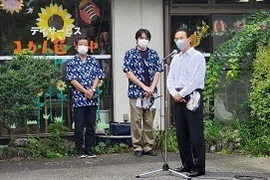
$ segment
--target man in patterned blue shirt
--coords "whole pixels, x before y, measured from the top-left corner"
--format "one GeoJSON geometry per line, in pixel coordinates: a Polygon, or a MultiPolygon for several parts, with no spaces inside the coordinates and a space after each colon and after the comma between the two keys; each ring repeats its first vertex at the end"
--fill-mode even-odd
{"type": "Polygon", "coordinates": [[[78,53],[68,62],[66,70],[66,79],[71,83],[72,87],[72,98],[75,127],[74,138],[75,136],[75,145],[77,149],[79,158],[83,158],[87,156],[90,157],[96,157],[94,153],[95,137],[95,128],[96,113],[98,102],[97,100],[98,96],[96,88],[97,88],[99,82],[104,76],[102,69],[97,59],[87,54],[89,47],[89,39],[86,37],[76,39],[75,44],[75,48],[78,53]],[[85,140],[85,144],[83,149],[83,131],[86,126],[85,140]]]}
{"type": "Polygon", "coordinates": [[[160,74],[163,70],[160,58],[155,50],[148,48],[148,44],[151,39],[151,33],[146,29],[139,29],[135,35],[137,46],[126,52],[124,59],[123,68],[124,73],[127,75],[129,84],[128,87],[128,96],[130,100],[131,126],[131,132],[134,155],[137,157],[141,157],[143,154],[153,156],[157,155],[156,151],[153,149],[154,141],[153,121],[155,113],[154,107],[152,106],[153,100],[156,96],[157,92],[156,86],[158,82],[160,74]],[[148,102],[147,106],[144,105],[148,102]]]}

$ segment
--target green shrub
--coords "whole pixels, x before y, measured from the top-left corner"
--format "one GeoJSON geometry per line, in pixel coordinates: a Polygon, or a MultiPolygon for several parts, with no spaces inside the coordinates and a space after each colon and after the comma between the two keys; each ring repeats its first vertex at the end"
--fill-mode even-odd
{"type": "Polygon", "coordinates": [[[259,11],[248,14],[244,16],[242,20],[235,23],[236,26],[232,29],[228,30],[226,34],[228,36],[224,36],[227,40],[218,47],[211,55],[207,63],[206,74],[205,86],[204,93],[204,101],[209,102],[214,101],[214,93],[219,87],[218,83],[222,74],[223,70],[229,69],[226,73],[226,80],[230,81],[237,80],[247,73],[247,69],[250,69],[252,65],[252,61],[256,53],[258,45],[267,45],[269,40],[270,32],[269,23],[270,25],[270,19],[269,12],[264,10],[259,10],[259,11]]]}
{"type": "Polygon", "coordinates": [[[207,119],[204,121],[204,125],[205,127],[204,132],[206,143],[207,144],[212,145],[217,143],[217,142],[222,140],[221,127],[217,124],[214,123],[214,121],[207,119]]]}
{"type": "Polygon", "coordinates": [[[4,147],[0,147],[0,157],[4,152],[5,154],[5,149],[7,148],[4,147]]]}
{"type": "Polygon", "coordinates": [[[164,149],[165,147],[165,145],[168,147],[166,147],[169,153],[170,152],[177,152],[178,150],[178,146],[176,134],[176,130],[174,126],[167,128],[167,132],[160,130],[156,132],[156,140],[155,138],[156,144],[156,148],[159,149],[164,149]],[[165,138],[166,134],[164,133],[167,133],[167,142],[166,142],[165,142],[165,138]],[[164,144],[166,143],[168,144],[164,144]]]}
{"type": "Polygon", "coordinates": [[[48,59],[34,58],[30,51],[25,50],[21,54],[15,55],[12,59],[7,61],[0,65],[0,90],[1,94],[0,99],[0,122],[8,131],[10,135],[12,132],[10,126],[15,124],[19,127],[25,127],[27,120],[36,119],[38,109],[36,101],[38,95],[41,91],[46,89],[54,82],[61,78],[61,75],[59,71],[54,65],[54,61],[48,59]]]}
{"type": "Polygon", "coordinates": [[[269,156],[270,154],[270,136],[265,133],[266,129],[265,131],[264,127],[256,125],[256,126],[251,127],[249,123],[251,121],[246,121],[242,122],[238,122],[238,127],[241,139],[241,150],[242,148],[244,154],[255,156],[269,156]]]}
{"type": "Polygon", "coordinates": [[[71,146],[71,142],[69,142],[65,139],[62,137],[68,134],[66,133],[69,129],[63,124],[63,121],[61,117],[54,117],[54,122],[49,125],[48,129],[50,132],[49,138],[35,138],[30,135],[32,134],[28,134],[29,139],[31,139],[31,142],[29,147],[32,153],[30,158],[46,157],[50,158],[59,157],[63,157],[71,155],[73,155],[75,151],[74,150],[71,146]]]}
{"type": "Polygon", "coordinates": [[[53,123],[49,124],[48,129],[50,133],[50,136],[49,136],[52,141],[56,141],[58,143],[63,141],[62,137],[66,135],[69,130],[69,128],[67,128],[64,124],[62,117],[55,117],[53,123]]]}
{"type": "Polygon", "coordinates": [[[101,154],[111,154],[120,153],[129,152],[131,151],[131,147],[130,149],[129,145],[123,143],[112,145],[110,145],[109,141],[105,142],[100,142],[95,146],[95,150],[94,148],[96,154],[100,155],[101,154]]]}
{"type": "MultiPolygon", "coordinates": [[[[260,155],[269,155],[268,141],[270,136],[270,84],[270,48],[269,44],[270,28],[270,20],[269,11],[261,10],[257,12],[253,12],[244,16],[242,20],[235,23],[234,29],[227,30],[227,40],[218,47],[211,55],[207,64],[206,78],[205,83],[204,98],[205,102],[210,103],[214,101],[214,92],[219,88],[218,83],[224,69],[229,69],[226,73],[226,78],[227,82],[238,80],[252,69],[252,76],[248,104],[250,111],[250,117],[246,117],[245,121],[239,122],[238,129],[239,137],[241,141],[241,148],[246,150],[244,152],[260,155]]],[[[219,129],[211,122],[206,122],[206,140],[209,142],[215,141],[215,138],[219,138],[219,134],[216,129],[219,129]]],[[[213,112],[214,106],[209,107],[210,112],[213,112]]],[[[230,133],[226,135],[231,139],[236,137],[231,136],[230,133]]],[[[226,134],[222,128],[221,130],[226,134]]],[[[238,114],[241,111],[237,111],[238,114]]],[[[222,138],[225,138],[224,134],[222,138]]]]}
{"type": "Polygon", "coordinates": [[[248,154],[260,156],[270,155],[270,134],[269,130],[270,126],[270,93],[270,71],[269,73],[270,65],[270,46],[269,45],[265,46],[259,46],[257,50],[256,57],[253,62],[253,70],[249,92],[249,97],[248,101],[250,109],[250,117],[238,124],[238,125],[242,139],[241,141],[242,147],[245,153],[248,154]]]}
{"type": "Polygon", "coordinates": [[[246,154],[248,154],[258,156],[269,156],[270,154],[270,136],[264,135],[259,137],[258,137],[254,139],[250,138],[248,142],[247,142],[243,148],[246,154]]]}
{"type": "Polygon", "coordinates": [[[253,71],[250,88],[249,97],[249,103],[251,110],[250,114],[252,119],[252,124],[256,124],[261,126],[265,129],[264,133],[268,133],[268,135],[270,135],[269,131],[270,125],[270,118],[269,120],[270,114],[270,70],[269,72],[270,66],[270,47],[269,45],[267,46],[260,46],[257,51],[256,58],[253,63],[253,71]]]}

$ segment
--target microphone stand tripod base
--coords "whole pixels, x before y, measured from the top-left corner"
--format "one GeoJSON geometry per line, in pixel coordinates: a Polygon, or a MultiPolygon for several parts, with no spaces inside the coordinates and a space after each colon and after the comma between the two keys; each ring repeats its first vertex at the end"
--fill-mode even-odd
{"type": "Polygon", "coordinates": [[[174,173],[183,177],[189,180],[191,180],[191,177],[189,177],[183,174],[173,170],[168,167],[170,166],[166,163],[165,163],[162,168],[162,169],[155,170],[150,172],[144,173],[136,176],[136,178],[139,178],[143,176],[158,172],[163,171],[168,171],[172,173],[174,173]]]}

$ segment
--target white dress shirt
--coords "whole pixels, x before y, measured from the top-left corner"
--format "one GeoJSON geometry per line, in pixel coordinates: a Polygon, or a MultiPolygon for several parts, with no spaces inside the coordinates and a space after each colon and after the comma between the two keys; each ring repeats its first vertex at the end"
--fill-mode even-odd
{"type": "Polygon", "coordinates": [[[205,58],[204,58],[203,54],[191,47],[188,51],[182,54],[181,52],[178,54],[174,56],[170,65],[170,69],[167,78],[167,88],[169,92],[172,96],[176,95],[176,93],[179,93],[181,97],[184,97],[188,95],[192,92],[197,89],[203,89],[204,87],[204,82],[206,66],[205,58]],[[181,91],[177,92],[175,88],[182,88],[181,91]]]}

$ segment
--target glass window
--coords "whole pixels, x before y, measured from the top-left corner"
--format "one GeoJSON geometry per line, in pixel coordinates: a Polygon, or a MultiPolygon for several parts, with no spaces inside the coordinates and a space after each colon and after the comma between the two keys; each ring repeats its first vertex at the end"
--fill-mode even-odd
{"type": "Polygon", "coordinates": [[[256,4],[264,5],[265,4],[270,4],[270,0],[256,0],[256,2],[255,0],[256,4]]]}
{"type": "Polygon", "coordinates": [[[8,1],[0,1],[0,5],[4,9],[0,11],[0,55],[11,55],[22,50],[23,49],[28,48],[33,51],[37,55],[71,55],[75,52],[73,47],[75,39],[80,36],[86,36],[91,39],[90,48],[90,54],[110,54],[109,31],[109,13],[109,0],[95,0],[91,1],[71,0],[26,0],[21,2],[16,0],[10,0],[8,1]]]}
{"type": "MultiPolygon", "coordinates": [[[[247,99],[250,78],[249,76],[241,78],[241,82],[234,82],[229,85],[226,82],[226,72],[230,69],[226,68],[223,72],[222,76],[219,83],[219,89],[215,93],[215,104],[216,108],[215,113],[216,118],[222,118],[224,119],[229,118],[233,118],[233,112],[242,112],[235,115],[239,118],[247,114],[246,109],[241,107],[247,99]]],[[[227,40],[228,36],[225,36],[226,31],[230,29],[237,29],[243,26],[245,22],[242,21],[243,17],[243,14],[213,14],[211,20],[212,18],[212,30],[213,48],[214,50],[227,40]]],[[[249,74],[251,73],[246,73],[249,74]]]]}
{"type": "Polygon", "coordinates": [[[208,0],[172,0],[172,4],[208,4],[208,0]]]}
{"type": "MultiPolygon", "coordinates": [[[[5,56],[9,56],[22,50],[27,48],[34,52],[35,55],[49,55],[55,57],[55,65],[59,68],[64,78],[66,65],[70,56],[75,54],[74,45],[74,40],[81,36],[87,36],[90,40],[90,46],[89,53],[96,55],[106,54],[103,56],[97,56],[99,60],[105,75],[102,86],[98,89],[103,91],[100,97],[100,109],[109,111],[112,106],[113,98],[111,94],[112,78],[111,69],[112,63],[110,57],[111,52],[110,33],[110,0],[26,0],[22,1],[14,0],[0,1],[0,57],[5,56]]],[[[61,116],[61,111],[60,100],[57,94],[57,90],[52,89],[45,91],[50,93],[50,99],[45,96],[40,99],[46,105],[40,110],[40,114],[51,114],[50,118],[61,116]]],[[[65,94],[67,97],[64,102],[64,106],[65,110],[63,116],[66,121],[66,125],[71,128],[72,114],[70,99],[71,97],[70,88],[67,88],[65,94]]],[[[46,129],[47,125],[45,121],[41,121],[39,131],[34,129],[34,133],[42,132],[46,129]]],[[[0,127],[0,136],[7,133],[0,127]]],[[[0,59],[0,64],[5,63],[0,59]]],[[[29,119],[35,119],[34,115],[29,119]]],[[[14,134],[21,133],[21,131],[14,134]]]]}
{"type": "MultiPolygon", "coordinates": [[[[209,16],[180,16],[176,15],[178,16],[171,16],[171,22],[172,26],[171,27],[172,31],[171,44],[172,49],[177,49],[177,48],[174,41],[174,36],[175,32],[179,27],[183,27],[195,32],[196,31],[198,30],[199,32],[201,25],[202,27],[202,21],[204,21],[210,28],[209,21],[209,16]]],[[[196,49],[202,52],[210,52],[209,45],[209,41],[210,37],[208,36],[204,39],[202,39],[202,40],[198,46],[197,45],[196,49]]]]}
{"type": "Polygon", "coordinates": [[[251,0],[215,0],[215,4],[250,4],[251,0]]]}
{"type": "Polygon", "coordinates": [[[226,40],[224,36],[222,35],[229,29],[240,28],[238,27],[244,25],[244,22],[239,21],[243,18],[243,14],[218,14],[216,15],[212,15],[212,29],[213,47],[214,50],[226,40]]]}

